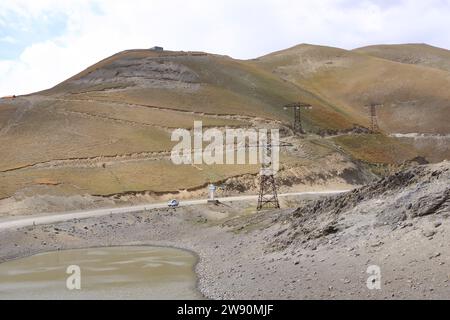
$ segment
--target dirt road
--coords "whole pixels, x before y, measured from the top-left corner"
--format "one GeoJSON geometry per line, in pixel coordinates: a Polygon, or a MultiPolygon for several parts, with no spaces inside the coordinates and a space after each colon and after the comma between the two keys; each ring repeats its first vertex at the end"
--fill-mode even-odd
{"type": "MultiPolygon", "coordinates": [[[[109,208],[83,211],[62,213],[47,214],[24,218],[10,220],[6,219],[2,219],[0,222],[0,230],[15,228],[20,228],[30,226],[56,223],[76,219],[82,219],[112,215],[137,212],[155,209],[167,208],[167,202],[161,202],[159,203],[147,204],[143,205],[122,207],[118,208],[109,208]]],[[[310,192],[303,192],[279,194],[278,197],[313,195],[325,195],[346,192],[349,190],[328,190],[330,191],[310,192]]],[[[244,196],[238,196],[222,198],[217,198],[218,201],[223,203],[237,201],[245,201],[257,199],[258,195],[248,195],[244,196]]],[[[200,200],[194,200],[182,201],[179,206],[182,207],[206,204],[208,200],[202,199],[200,200]]]]}

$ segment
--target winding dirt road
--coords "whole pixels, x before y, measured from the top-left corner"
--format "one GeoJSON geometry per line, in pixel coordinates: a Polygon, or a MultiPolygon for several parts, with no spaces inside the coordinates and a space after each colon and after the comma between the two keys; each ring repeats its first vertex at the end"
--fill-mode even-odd
{"type": "MultiPolygon", "coordinates": [[[[154,209],[158,209],[167,207],[167,202],[162,202],[160,203],[147,204],[141,205],[124,207],[99,209],[83,211],[62,213],[47,214],[11,220],[6,220],[0,221],[0,230],[26,227],[29,226],[56,223],[76,219],[81,219],[104,216],[136,212],[154,209]]],[[[279,197],[293,196],[312,195],[335,194],[345,192],[349,190],[328,190],[330,191],[312,192],[303,192],[279,194],[279,197]]],[[[248,195],[244,196],[237,196],[216,199],[221,202],[243,201],[250,200],[255,200],[259,197],[256,195],[248,195]]],[[[207,204],[207,200],[202,199],[200,200],[195,200],[181,201],[179,207],[207,204]]]]}

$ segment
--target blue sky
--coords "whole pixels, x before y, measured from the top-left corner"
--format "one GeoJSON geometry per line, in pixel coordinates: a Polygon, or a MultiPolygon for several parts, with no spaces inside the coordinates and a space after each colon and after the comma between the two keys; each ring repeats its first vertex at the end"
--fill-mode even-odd
{"type": "Polygon", "coordinates": [[[199,50],[228,55],[238,58],[252,58],[301,43],[309,43],[333,46],[349,49],[372,44],[388,43],[425,43],[450,49],[450,0],[431,0],[427,1],[409,0],[390,1],[386,0],[232,0],[24,0],[0,0],[0,95],[23,94],[51,87],[96,62],[119,51],[132,48],[147,48],[154,45],[160,45],[173,50],[199,50]]]}
{"type": "Polygon", "coordinates": [[[67,17],[63,13],[57,14],[56,13],[47,15],[43,18],[37,17],[30,17],[32,18],[22,20],[18,15],[13,13],[4,17],[3,16],[0,32],[0,60],[13,59],[17,59],[24,50],[31,44],[41,42],[61,36],[66,32],[66,25],[67,17]]]}

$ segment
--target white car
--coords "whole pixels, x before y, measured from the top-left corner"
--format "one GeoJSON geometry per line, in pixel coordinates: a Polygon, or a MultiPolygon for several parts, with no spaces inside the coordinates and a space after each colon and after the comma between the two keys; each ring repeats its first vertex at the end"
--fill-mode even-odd
{"type": "Polygon", "coordinates": [[[171,200],[168,202],[168,206],[174,208],[174,207],[178,207],[179,205],[179,203],[176,199],[172,199],[174,200],[171,200]]]}

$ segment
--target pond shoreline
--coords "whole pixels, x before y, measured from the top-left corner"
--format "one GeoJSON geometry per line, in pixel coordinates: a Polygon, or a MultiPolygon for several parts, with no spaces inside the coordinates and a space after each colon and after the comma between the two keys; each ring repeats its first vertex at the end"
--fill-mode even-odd
{"type": "MultiPolygon", "coordinates": [[[[379,228],[376,239],[367,238],[357,234],[339,233],[339,244],[324,242],[318,246],[307,243],[280,248],[274,247],[274,240],[286,217],[292,214],[293,209],[267,211],[255,214],[254,203],[214,204],[172,209],[158,209],[140,212],[73,220],[50,225],[34,226],[13,230],[1,230],[0,235],[0,263],[11,259],[29,256],[38,253],[58,250],[121,246],[147,246],[166,247],[190,251],[198,258],[194,268],[197,278],[196,287],[206,299],[268,299],[385,299],[394,297],[408,299],[425,297],[430,298],[450,298],[444,264],[435,266],[436,261],[427,258],[420,264],[410,264],[423,252],[411,249],[409,256],[385,259],[393,253],[391,247],[407,248],[409,243],[421,238],[419,220],[417,231],[406,228],[393,231],[389,226],[379,228]],[[369,291],[366,286],[366,271],[368,264],[382,263],[386,283],[383,290],[369,291]],[[404,278],[426,286],[431,286],[424,268],[433,268],[436,279],[432,290],[418,290],[409,286],[404,278]],[[411,266],[408,270],[397,272],[404,265],[411,266]],[[397,238],[396,242],[391,242],[394,234],[397,238]],[[387,244],[373,246],[374,242],[387,244]]],[[[435,241],[447,243],[445,230],[450,230],[450,222],[442,221],[441,230],[435,241]]],[[[440,247],[441,258],[446,260],[448,248],[440,247]]],[[[335,239],[337,235],[330,235],[330,239],[335,239]]]]}
{"type": "Polygon", "coordinates": [[[121,299],[125,297],[129,299],[169,299],[173,298],[187,300],[203,298],[197,287],[197,277],[195,273],[195,265],[199,259],[191,251],[170,247],[142,246],[129,246],[96,247],[89,248],[69,249],[44,252],[33,255],[4,262],[0,264],[0,300],[7,298],[12,299],[71,299],[121,299]],[[80,290],[67,290],[66,282],[70,276],[67,272],[69,266],[76,266],[80,276],[80,290]]]}

